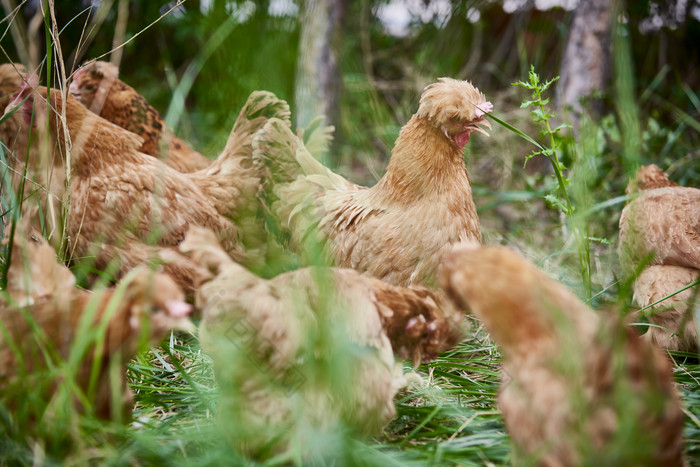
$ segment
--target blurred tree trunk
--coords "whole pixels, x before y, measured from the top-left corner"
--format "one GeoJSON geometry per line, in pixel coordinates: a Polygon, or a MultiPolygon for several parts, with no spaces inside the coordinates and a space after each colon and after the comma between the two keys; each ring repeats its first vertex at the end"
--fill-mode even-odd
{"type": "Polygon", "coordinates": [[[325,123],[339,128],[339,102],[341,87],[341,77],[338,67],[338,52],[345,7],[345,0],[304,0],[302,4],[301,27],[295,86],[295,123],[297,127],[304,127],[317,115],[326,115],[325,123]]]}
{"type": "MultiPolygon", "coordinates": [[[[571,122],[575,130],[579,129],[583,108],[581,101],[585,97],[592,97],[596,91],[604,90],[610,75],[611,59],[611,16],[613,5],[612,0],[585,0],[580,3],[574,14],[563,56],[557,95],[557,108],[562,109],[570,109],[571,122]]],[[[586,99],[585,104],[586,109],[598,114],[602,109],[600,99],[586,99]]]]}

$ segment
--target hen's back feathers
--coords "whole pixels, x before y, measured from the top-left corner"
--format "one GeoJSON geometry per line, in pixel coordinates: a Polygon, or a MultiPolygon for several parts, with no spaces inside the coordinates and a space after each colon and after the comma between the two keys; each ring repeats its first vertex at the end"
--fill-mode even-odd
{"type": "Polygon", "coordinates": [[[207,167],[211,161],[193,149],[185,142],[170,132],[160,114],[136,91],[118,78],[119,69],[111,63],[98,61],[87,64],[76,72],[70,87],[70,92],[93,112],[111,122],[142,137],[143,142],[139,149],[143,153],[161,159],[168,165],[181,172],[193,172],[207,167]]]}
{"type": "Polygon", "coordinates": [[[535,266],[505,247],[471,247],[457,247],[446,257],[440,283],[459,306],[465,306],[475,314],[502,348],[504,356],[504,378],[498,400],[508,431],[514,443],[516,460],[544,465],[579,465],[594,462],[624,464],[683,465],[683,412],[673,381],[671,363],[661,351],[640,338],[634,329],[627,328],[618,316],[601,319],[564,287],[540,272],[535,266]]]}
{"type": "Polygon", "coordinates": [[[699,269],[668,265],[653,265],[644,269],[636,279],[633,286],[635,301],[639,307],[644,308],[651,307],[646,312],[649,316],[649,321],[656,326],[649,326],[643,338],[665,349],[697,353],[699,343],[695,317],[696,311],[700,309],[700,297],[698,297],[698,287],[686,289],[677,294],[676,292],[688,286],[700,277],[699,269]],[[659,301],[675,293],[672,297],[660,302],[659,301]]]}
{"type": "Polygon", "coordinates": [[[641,168],[636,180],[640,193],[628,202],[621,214],[619,238],[621,262],[628,273],[644,260],[652,256],[650,264],[666,264],[700,269],[700,201],[700,188],[681,187],[669,181],[667,176],[655,165],[641,168]]]}

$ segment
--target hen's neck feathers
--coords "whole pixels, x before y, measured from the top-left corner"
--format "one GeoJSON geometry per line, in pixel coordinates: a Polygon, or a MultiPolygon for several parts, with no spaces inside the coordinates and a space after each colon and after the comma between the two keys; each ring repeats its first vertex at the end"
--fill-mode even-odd
{"type": "Polygon", "coordinates": [[[449,193],[458,194],[466,202],[471,201],[471,187],[461,150],[443,134],[441,130],[433,125],[430,120],[414,115],[408,123],[403,127],[397,140],[385,175],[372,189],[375,195],[383,200],[409,204],[424,199],[442,198],[449,193]]]}
{"type": "MultiPolygon", "coordinates": [[[[105,120],[90,111],[79,103],[76,99],[69,95],[66,101],[66,119],[68,130],[71,140],[71,154],[73,167],[76,174],[93,171],[103,166],[139,159],[137,153],[142,141],[140,137],[105,120]]],[[[65,148],[64,135],[58,116],[54,114],[51,127],[54,136],[58,141],[65,148]]],[[[51,94],[52,105],[56,112],[61,112],[62,106],[60,92],[54,91],[51,94]]]]}

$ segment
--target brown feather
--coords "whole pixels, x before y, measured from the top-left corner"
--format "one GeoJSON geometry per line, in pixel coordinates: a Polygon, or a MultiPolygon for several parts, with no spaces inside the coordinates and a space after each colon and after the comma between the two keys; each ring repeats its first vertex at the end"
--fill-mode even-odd
{"type": "Polygon", "coordinates": [[[257,136],[254,142],[254,157],[266,162],[271,171],[271,179],[268,184],[270,208],[284,228],[289,229],[297,248],[302,249],[308,239],[315,237],[324,244],[328,261],[334,265],[356,269],[395,285],[433,284],[441,258],[452,244],[465,240],[481,241],[479,223],[471,192],[471,187],[458,140],[486,123],[483,116],[478,116],[476,105],[487,107],[482,94],[468,82],[445,79],[426,88],[421,100],[419,110],[403,128],[396,142],[386,174],[375,186],[368,188],[358,186],[329,171],[310,155],[299,138],[283,125],[271,120],[257,136]]]}
{"type": "Polygon", "coordinates": [[[161,159],[169,166],[181,172],[194,172],[208,167],[212,161],[194,150],[185,142],[172,133],[167,127],[165,122],[156,109],[151,106],[143,96],[118,78],[118,68],[111,63],[98,61],[89,63],[75,73],[69,91],[93,112],[111,122],[142,137],[143,141],[138,150],[143,153],[161,159]]]}
{"type": "Polygon", "coordinates": [[[440,281],[442,286],[458,306],[466,307],[478,317],[502,349],[504,358],[502,383],[498,403],[515,448],[515,461],[545,465],[578,465],[594,462],[622,464],[683,465],[683,415],[678,394],[674,386],[670,363],[660,350],[642,339],[616,316],[603,319],[577,299],[574,294],[547,276],[526,260],[505,247],[480,247],[473,245],[459,245],[445,259],[440,281]]]}
{"type": "Polygon", "coordinates": [[[0,317],[7,334],[0,332],[0,386],[8,387],[16,383],[20,370],[17,351],[22,356],[21,371],[31,373],[47,367],[49,355],[36,350],[44,345],[56,352],[60,360],[51,362],[56,364],[67,359],[76,350],[73,346],[81,335],[104,325],[104,340],[101,348],[94,348],[99,337],[81,354],[76,381],[81,391],[88,391],[96,357],[102,360],[98,367],[97,390],[89,402],[100,417],[113,418],[119,415],[110,411],[115,397],[126,414],[130,414],[131,394],[122,369],[122,393],[112,395],[108,372],[110,360],[123,364],[137,352],[141,338],[151,342],[159,340],[171,329],[193,330],[193,326],[186,317],[191,307],[183,302],[185,296],[170,278],[142,269],[129,277],[127,282],[115,288],[102,290],[94,293],[75,287],[75,279],[69,270],[56,260],[55,251],[37,234],[24,236],[19,228],[12,249],[13,253],[9,271],[7,293],[10,299],[0,299],[0,317]],[[87,319],[91,325],[80,331],[81,321],[87,319]],[[41,337],[33,330],[34,324],[38,327],[41,337]]]}

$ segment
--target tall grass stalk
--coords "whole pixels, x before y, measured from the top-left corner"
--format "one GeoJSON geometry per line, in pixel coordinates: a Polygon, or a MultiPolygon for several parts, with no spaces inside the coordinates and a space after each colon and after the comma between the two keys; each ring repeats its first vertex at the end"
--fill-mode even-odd
{"type": "MultiPolygon", "coordinates": [[[[552,168],[557,185],[556,194],[548,193],[543,197],[550,205],[561,211],[572,228],[576,241],[579,264],[579,272],[583,282],[585,298],[589,300],[593,294],[592,290],[589,237],[585,220],[575,217],[575,208],[571,200],[568,187],[572,183],[566,172],[566,168],[561,161],[561,157],[566,141],[561,134],[562,130],[571,126],[564,124],[553,127],[551,121],[555,116],[548,107],[549,101],[545,94],[552,84],[557,81],[558,77],[545,81],[541,81],[539,75],[535,72],[534,65],[531,65],[527,81],[519,81],[513,84],[524,88],[530,91],[532,96],[531,100],[525,100],[521,105],[522,109],[532,108],[531,113],[534,122],[542,127],[541,134],[549,140],[545,143],[540,143],[535,139],[502,120],[489,114],[490,118],[506,128],[534,145],[536,149],[526,156],[524,165],[535,156],[543,156],[548,159],[552,168]]],[[[583,184],[578,186],[585,188],[585,179],[583,184]]],[[[585,162],[580,168],[585,168],[585,162]]]]}

